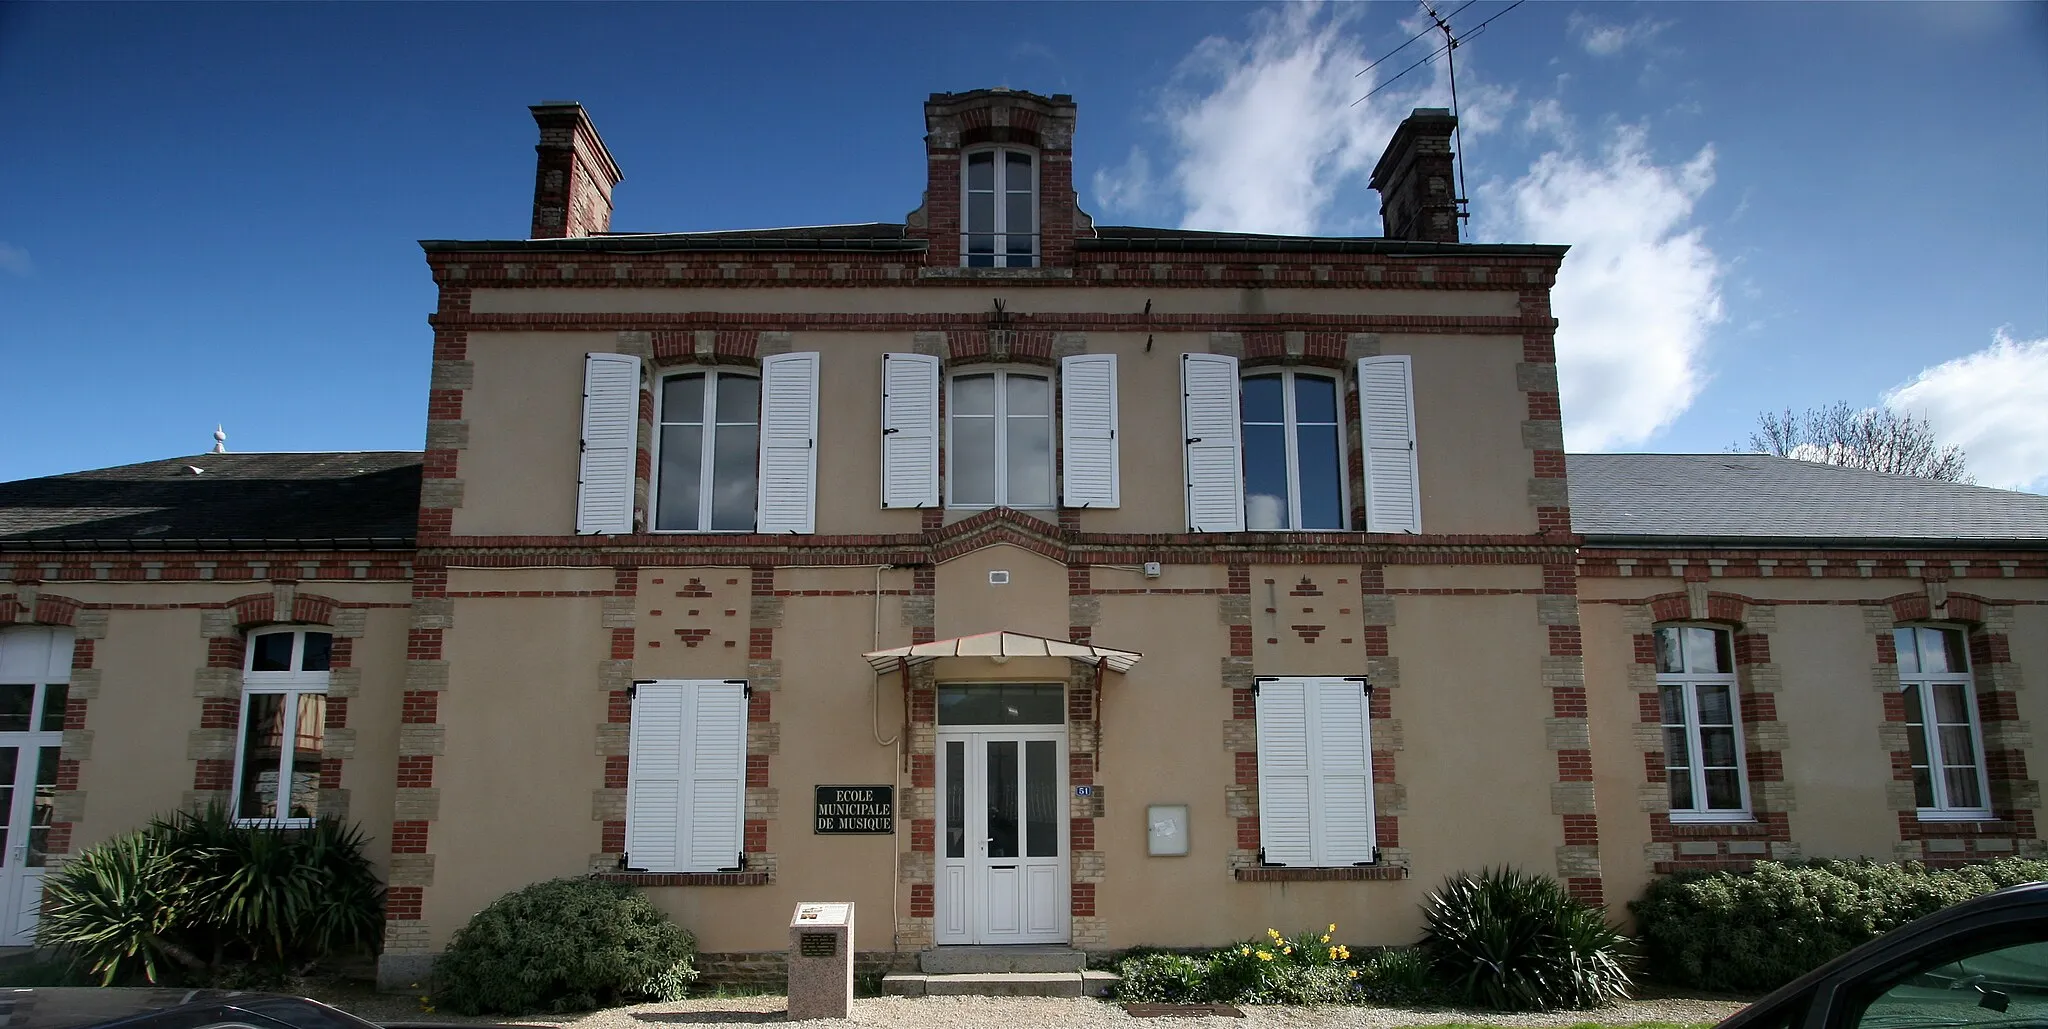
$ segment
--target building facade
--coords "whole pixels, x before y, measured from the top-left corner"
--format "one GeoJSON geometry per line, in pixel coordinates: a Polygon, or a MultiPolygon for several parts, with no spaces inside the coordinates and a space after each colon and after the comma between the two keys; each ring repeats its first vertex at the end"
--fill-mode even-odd
{"type": "Polygon", "coordinates": [[[1072,99],[985,89],[928,100],[924,200],[903,222],[670,235],[609,232],[618,167],[579,105],[543,104],[530,239],[423,243],[438,292],[424,454],[209,455],[0,486],[0,681],[22,683],[15,798],[5,926],[30,924],[39,869],[171,807],[221,803],[264,823],[343,814],[375,836],[390,886],[382,977],[414,982],[467,918],[502,893],[542,878],[591,873],[635,885],[697,935],[714,971],[769,969],[795,901],[857,901],[861,953],[900,966],[934,945],[1066,944],[1086,950],[1215,944],[1271,927],[1342,922],[1352,943],[1408,943],[1424,892],[1452,872],[1506,863],[1547,873],[1617,912],[1655,873],[1781,857],[1864,854],[1959,861],[2037,849],[2029,681],[2048,667],[2048,501],[1893,478],[1801,480],[1811,465],[1723,455],[1719,472],[1642,455],[1564,455],[1549,295],[1564,247],[1459,243],[1447,114],[1416,111],[1375,169],[1388,235],[1318,239],[1094,225],[1072,189],[1072,99]],[[1883,531],[1821,515],[1873,505],[1902,511],[1883,531]]]}

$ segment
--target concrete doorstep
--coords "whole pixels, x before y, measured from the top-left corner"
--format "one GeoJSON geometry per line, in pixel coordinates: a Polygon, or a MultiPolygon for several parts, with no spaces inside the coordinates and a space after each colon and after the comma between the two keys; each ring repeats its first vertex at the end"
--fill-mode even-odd
{"type": "Polygon", "coordinates": [[[1020,997],[1101,997],[1121,980],[1113,973],[1093,970],[1041,972],[909,973],[884,976],[881,989],[885,995],[909,997],[972,996],[1020,997]]]}

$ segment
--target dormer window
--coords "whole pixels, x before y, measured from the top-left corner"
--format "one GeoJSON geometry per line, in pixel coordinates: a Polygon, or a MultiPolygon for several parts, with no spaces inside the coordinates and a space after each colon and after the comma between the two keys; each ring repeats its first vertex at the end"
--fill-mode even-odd
{"type": "Polygon", "coordinates": [[[963,238],[963,265],[970,267],[1037,267],[1039,251],[1038,212],[1038,182],[1035,153],[1010,146],[973,150],[964,155],[963,238]]]}

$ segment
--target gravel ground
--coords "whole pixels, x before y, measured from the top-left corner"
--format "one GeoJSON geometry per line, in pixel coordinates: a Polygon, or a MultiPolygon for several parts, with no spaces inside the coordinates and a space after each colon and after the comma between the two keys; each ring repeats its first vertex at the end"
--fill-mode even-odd
{"type": "MultiPolygon", "coordinates": [[[[1740,1000],[1669,997],[1631,1001],[1592,1011],[1508,1015],[1456,1010],[1365,1007],[1244,1007],[1246,1018],[1131,1018],[1119,1006],[1092,999],[947,997],[856,999],[849,1024],[906,1029],[1022,1029],[1144,1025],[1159,1029],[1255,1029],[1386,1029],[1456,1022],[1506,1026],[1561,1027],[1593,1022],[1623,1026],[1646,1022],[1705,1023],[1718,1021],[1745,1006],[1740,1000]]],[[[662,1025],[742,1025],[784,1021],[785,998],[777,995],[712,997],[611,1009],[563,1019],[529,1017],[499,1020],[426,1013],[412,996],[333,997],[330,1001],[372,1021],[499,1022],[524,1026],[576,1029],[657,1029],[662,1025]]]]}

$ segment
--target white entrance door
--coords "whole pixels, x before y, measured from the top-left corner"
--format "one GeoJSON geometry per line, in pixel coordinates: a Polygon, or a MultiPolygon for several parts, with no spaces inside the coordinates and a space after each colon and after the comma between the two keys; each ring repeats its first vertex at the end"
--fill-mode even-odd
{"type": "Polygon", "coordinates": [[[72,649],[71,629],[37,627],[0,632],[0,838],[0,946],[31,946],[41,904],[67,701],[72,649]]]}
{"type": "Polygon", "coordinates": [[[1065,726],[1010,727],[943,728],[938,738],[938,773],[940,788],[939,866],[935,894],[939,944],[1058,944],[1069,940],[1065,726]]]}

